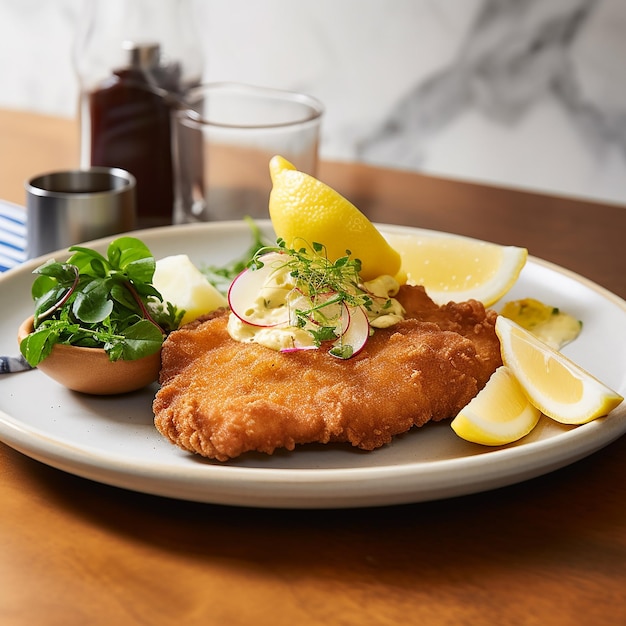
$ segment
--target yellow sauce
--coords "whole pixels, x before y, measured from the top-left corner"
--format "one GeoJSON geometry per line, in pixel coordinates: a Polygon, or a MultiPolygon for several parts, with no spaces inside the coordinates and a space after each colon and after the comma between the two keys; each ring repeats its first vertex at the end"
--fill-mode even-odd
{"type": "MultiPolygon", "coordinates": [[[[299,293],[287,267],[273,274],[271,279],[264,284],[255,300],[251,302],[247,313],[253,313],[259,325],[252,325],[244,322],[231,312],[227,327],[229,335],[235,340],[241,342],[254,342],[275,350],[282,350],[297,347],[301,348],[315,345],[313,336],[306,329],[286,324],[275,324],[278,319],[284,318],[285,308],[294,309],[298,307],[298,299],[302,297],[299,293]]],[[[366,311],[371,327],[376,328],[388,328],[404,319],[404,310],[400,303],[393,297],[399,291],[399,283],[391,276],[385,275],[364,283],[363,289],[372,296],[372,306],[366,311]]]]}
{"type": "Polygon", "coordinates": [[[387,328],[396,324],[404,319],[405,311],[399,302],[393,297],[398,293],[399,287],[399,283],[392,277],[388,275],[384,275],[364,284],[364,289],[379,299],[373,301],[371,309],[366,312],[371,326],[374,328],[387,328]],[[381,302],[388,303],[388,306],[380,306],[381,302]]]}
{"type": "Polygon", "coordinates": [[[505,304],[499,314],[515,322],[552,347],[558,350],[578,337],[582,328],[582,322],[556,307],[550,306],[531,298],[512,301],[505,304]]]}

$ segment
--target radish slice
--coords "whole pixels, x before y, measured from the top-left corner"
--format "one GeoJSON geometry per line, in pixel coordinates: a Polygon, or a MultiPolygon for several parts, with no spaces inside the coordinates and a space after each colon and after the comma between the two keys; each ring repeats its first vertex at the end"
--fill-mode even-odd
{"type": "Polygon", "coordinates": [[[242,321],[254,326],[265,327],[276,326],[289,323],[289,308],[285,306],[272,310],[272,315],[268,315],[266,310],[263,315],[254,305],[262,289],[273,276],[278,271],[285,265],[286,257],[280,253],[269,253],[259,258],[263,263],[263,267],[256,269],[249,268],[240,273],[233,281],[228,292],[228,301],[231,312],[242,321]]]}
{"type": "MultiPolygon", "coordinates": [[[[340,335],[333,343],[330,352],[333,356],[345,359],[358,354],[367,342],[370,330],[369,320],[363,306],[350,307],[343,302],[332,302],[337,294],[331,291],[317,295],[314,301],[291,284],[288,277],[290,273],[283,271],[288,261],[288,256],[282,253],[273,252],[259,257],[264,265],[258,269],[249,268],[240,273],[233,281],[228,292],[228,303],[233,314],[243,323],[260,328],[268,328],[300,326],[296,311],[301,310],[305,317],[304,326],[323,326],[330,325],[334,328],[335,335],[340,335]],[[265,289],[265,298],[277,300],[277,305],[266,307],[263,298],[265,289]]],[[[284,352],[292,352],[317,348],[307,342],[294,341],[293,345],[280,351],[284,352]]]]}
{"type": "MultiPolygon", "coordinates": [[[[339,341],[343,340],[341,338],[345,337],[351,325],[352,321],[351,310],[345,302],[341,302],[341,313],[340,317],[339,322],[334,332],[340,337],[339,341]]],[[[333,345],[337,344],[336,341],[333,345]]]]}
{"type": "Polygon", "coordinates": [[[350,322],[350,313],[346,305],[341,301],[333,301],[337,294],[333,291],[326,294],[318,295],[315,301],[317,308],[317,312],[312,314],[310,318],[312,322],[324,325],[332,325],[336,327],[338,332],[345,332],[350,322]]]}
{"type": "Polygon", "coordinates": [[[293,346],[288,348],[282,348],[280,351],[283,353],[292,353],[307,350],[315,350],[319,347],[315,345],[299,345],[297,344],[293,346]]]}
{"type": "Polygon", "coordinates": [[[363,349],[369,337],[369,321],[366,313],[362,307],[353,307],[349,309],[349,322],[342,336],[333,343],[333,348],[330,353],[341,358],[348,358],[357,354],[363,349]],[[339,352],[349,346],[352,349],[349,355],[344,355],[339,352]]]}
{"type": "Polygon", "coordinates": [[[295,288],[288,298],[289,320],[289,326],[298,326],[298,317],[296,313],[298,311],[307,311],[311,306],[311,300],[303,293],[299,289],[295,288]]]}

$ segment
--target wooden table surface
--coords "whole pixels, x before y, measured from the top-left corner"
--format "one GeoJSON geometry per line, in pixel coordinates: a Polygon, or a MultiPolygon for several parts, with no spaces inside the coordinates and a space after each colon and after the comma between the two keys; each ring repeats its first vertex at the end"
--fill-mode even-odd
{"type": "MultiPolygon", "coordinates": [[[[623,437],[599,452],[549,475],[500,490],[435,502],[356,510],[272,510],[236,508],[171,500],[108,487],[52,469],[0,444],[0,625],[57,625],[266,624],[275,626],[324,624],[523,625],[626,624],[626,441],[623,437]]],[[[353,164],[323,163],[318,177],[339,190],[376,221],[432,228],[529,248],[530,253],[575,271],[626,298],[626,208],[452,181],[353,164]]],[[[23,204],[23,180],[37,172],[77,165],[77,125],[71,121],[0,110],[0,198],[23,204]]]]}

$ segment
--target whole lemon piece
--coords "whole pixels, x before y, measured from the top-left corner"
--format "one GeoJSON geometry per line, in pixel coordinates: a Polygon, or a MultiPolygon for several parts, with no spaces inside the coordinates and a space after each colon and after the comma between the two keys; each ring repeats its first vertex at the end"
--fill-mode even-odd
{"type": "Polygon", "coordinates": [[[346,249],[351,252],[352,257],[361,260],[361,277],[366,281],[382,275],[395,276],[400,269],[402,259],[363,213],[337,192],[314,177],[299,171],[289,162],[281,156],[274,156],[270,162],[270,173],[273,185],[269,202],[269,212],[276,236],[284,239],[288,246],[298,248],[315,243],[324,244],[329,260],[334,261],[346,255],[346,249]]]}

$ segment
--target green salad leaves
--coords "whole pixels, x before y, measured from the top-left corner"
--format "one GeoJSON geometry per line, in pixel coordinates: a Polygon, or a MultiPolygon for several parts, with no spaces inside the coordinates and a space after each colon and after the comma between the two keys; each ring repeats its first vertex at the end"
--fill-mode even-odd
{"type": "Polygon", "coordinates": [[[133,360],[158,352],[167,333],[177,328],[184,314],[170,303],[164,303],[161,295],[152,284],[156,261],[147,246],[138,239],[126,236],[112,241],[108,247],[106,257],[93,250],[78,246],[68,248],[72,255],[64,264],[51,260],[35,270],[36,278],[32,287],[32,295],[35,302],[34,331],[21,342],[20,349],[25,359],[34,367],[49,355],[54,345],[59,343],[77,346],[104,348],[112,362],[119,359],[133,360]]]}

